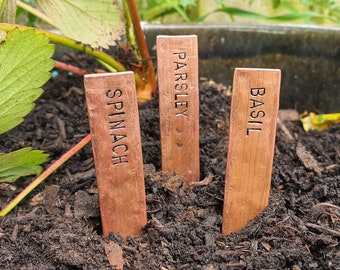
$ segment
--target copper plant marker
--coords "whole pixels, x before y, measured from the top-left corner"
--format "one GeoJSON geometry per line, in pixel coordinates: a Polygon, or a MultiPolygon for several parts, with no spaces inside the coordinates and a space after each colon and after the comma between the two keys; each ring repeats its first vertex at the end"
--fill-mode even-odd
{"type": "Polygon", "coordinates": [[[159,93],[160,126],[161,134],[162,171],[177,172],[183,176],[187,185],[193,182],[199,181],[200,175],[199,152],[199,96],[198,73],[198,60],[197,35],[190,35],[186,36],[157,36],[157,61],[159,93]]]}
{"type": "Polygon", "coordinates": [[[92,145],[96,170],[103,232],[103,236],[107,236],[111,231],[124,237],[140,235],[143,227],[146,223],[146,206],[142,152],[138,108],[134,76],[133,72],[129,72],[94,74],[84,76],[84,81],[92,141],[92,145]]]}
{"type": "Polygon", "coordinates": [[[277,115],[279,104],[279,96],[281,75],[281,71],[277,69],[258,69],[236,68],[234,76],[232,99],[230,119],[230,129],[224,203],[222,233],[226,235],[230,233],[238,231],[247,224],[247,222],[255,217],[267,206],[269,198],[275,140],[277,115]]]}

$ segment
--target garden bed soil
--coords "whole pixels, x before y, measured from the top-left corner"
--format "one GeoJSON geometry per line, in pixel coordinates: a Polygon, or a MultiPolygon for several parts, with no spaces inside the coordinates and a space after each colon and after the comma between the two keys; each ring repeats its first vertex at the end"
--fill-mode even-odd
{"type": "MultiPolygon", "coordinates": [[[[149,102],[140,105],[140,116],[147,202],[148,220],[142,236],[124,239],[112,234],[107,238],[102,237],[97,187],[91,145],[86,146],[37,188],[7,216],[0,218],[0,269],[116,269],[108,261],[109,250],[123,250],[124,269],[202,269],[206,270],[231,269],[340,269],[339,243],[340,239],[339,177],[340,171],[340,130],[339,125],[320,132],[304,132],[300,123],[295,120],[282,119],[277,131],[270,201],[268,207],[242,230],[225,237],[221,233],[223,198],[229,122],[230,99],[228,87],[202,80],[200,85],[200,141],[201,181],[190,189],[185,186],[180,175],[161,172],[160,155],[158,104],[157,96],[149,102]]],[[[45,91],[31,114],[27,116],[23,124],[0,137],[0,152],[7,152],[28,146],[43,150],[50,155],[47,166],[87,135],[89,130],[82,78],[61,72],[59,76],[49,81],[44,87],[45,91]]],[[[2,208],[34,178],[24,177],[16,182],[0,185],[0,207],[2,208]]],[[[93,64],[78,57],[77,61],[93,72],[93,64]]],[[[70,61],[70,57],[65,56],[65,61],[70,61]]]]}

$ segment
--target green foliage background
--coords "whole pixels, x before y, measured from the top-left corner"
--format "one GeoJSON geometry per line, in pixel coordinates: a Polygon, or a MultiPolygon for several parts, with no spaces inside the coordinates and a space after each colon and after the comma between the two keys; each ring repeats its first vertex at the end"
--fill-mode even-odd
{"type": "Polygon", "coordinates": [[[340,26],[340,1],[336,0],[240,0],[236,1],[220,0],[212,0],[208,1],[200,0],[137,0],[138,5],[141,18],[146,21],[175,22],[203,22],[224,23],[232,21],[257,21],[268,22],[317,24],[321,25],[340,26]],[[228,19],[224,20],[223,17],[214,15],[224,13],[228,19]],[[216,6],[214,10],[206,10],[211,6],[216,6]],[[215,22],[213,18],[217,18],[215,22]]]}

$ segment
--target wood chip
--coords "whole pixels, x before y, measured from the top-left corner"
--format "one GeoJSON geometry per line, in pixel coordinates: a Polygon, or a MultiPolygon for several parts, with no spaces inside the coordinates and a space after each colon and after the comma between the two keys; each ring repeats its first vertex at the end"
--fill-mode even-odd
{"type": "Polygon", "coordinates": [[[6,183],[1,183],[0,186],[0,190],[10,190],[15,191],[16,189],[17,188],[13,185],[6,183]]]}
{"type": "Polygon", "coordinates": [[[214,177],[215,176],[211,174],[207,174],[209,175],[205,177],[204,180],[197,182],[193,182],[192,181],[191,186],[204,186],[208,185],[213,179],[214,177]]]}
{"type": "Polygon", "coordinates": [[[282,120],[281,121],[279,117],[277,120],[277,126],[281,129],[284,134],[289,140],[293,141],[294,139],[293,135],[291,133],[282,120]]]}
{"type": "Polygon", "coordinates": [[[271,248],[271,247],[268,243],[264,242],[260,242],[260,244],[264,247],[267,252],[269,252],[271,248]]]}
{"type": "Polygon", "coordinates": [[[311,229],[314,229],[322,233],[333,235],[333,236],[340,237],[340,232],[336,230],[331,229],[326,227],[311,223],[307,223],[306,226],[311,229]]]}
{"type": "Polygon", "coordinates": [[[110,265],[111,265],[117,270],[123,270],[124,261],[123,258],[123,252],[120,246],[112,241],[108,242],[110,243],[105,243],[104,246],[105,252],[108,258],[110,265]]]}
{"type": "Polygon", "coordinates": [[[280,119],[282,121],[298,121],[299,119],[299,114],[297,110],[291,109],[280,109],[278,113],[278,119],[280,119]]]}
{"type": "Polygon", "coordinates": [[[15,224],[11,235],[10,239],[14,244],[17,240],[18,232],[19,228],[18,224],[15,224]]]}
{"type": "Polygon", "coordinates": [[[43,202],[46,210],[49,214],[53,215],[60,216],[60,212],[58,202],[58,194],[60,187],[57,185],[46,185],[43,194],[43,202]]]}
{"type": "Polygon", "coordinates": [[[32,206],[42,205],[44,200],[44,197],[42,192],[41,192],[37,194],[31,199],[30,204],[32,206]]]}
{"type": "Polygon", "coordinates": [[[310,170],[312,170],[317,173],[320,178],[322,174],[322,169],[321,167],[310,151],[307,150],[304,145],[300,142],[297,145],[296,149],[296,153],[299,158],[305,167],[306,168],[310,170]]]}

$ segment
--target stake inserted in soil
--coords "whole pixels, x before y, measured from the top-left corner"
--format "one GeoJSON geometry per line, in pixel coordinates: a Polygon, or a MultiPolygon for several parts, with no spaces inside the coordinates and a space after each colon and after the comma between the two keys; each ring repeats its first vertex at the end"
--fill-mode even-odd
{"type": "Polygon", "coordinates": [[[134,76],[133,72],[128,72],[97,74],[84,75],[84,80],[92,140],[92,145],[94,157],[98,187],[103,231],[103,235],[107,237],[110,232],[116,233],[124,237],[131,236],[135,236],[141,234],[142,228],[146,223],[146,203],[144,185],[144,178],[142,152],[138,109],[134,76]]]}
{"type": "Polygon", "coordinates": [[[199,97],[198,74],[198,60],[197,35],[190,35],[186,36],[157,36],[157,61],[159,92],[160,125],[161,135],[162,171],[177,172],[183,176],[187,185],[195,181],[199,181],[200,174],[199,155],[199,97]]]}
{"type": "Polygon", "coordinates": [[[281,71],[277,69],[257,69],[237,68],[234,74],[233,91],[230,118],[230,130],[225,189],[222,231],[225,235],[239,230],[248,223],[247,222],[255,217],[267,206],[269,198],[276,129],[276,123],[279,104],[279,96],[281,75],[281,71]]]}

